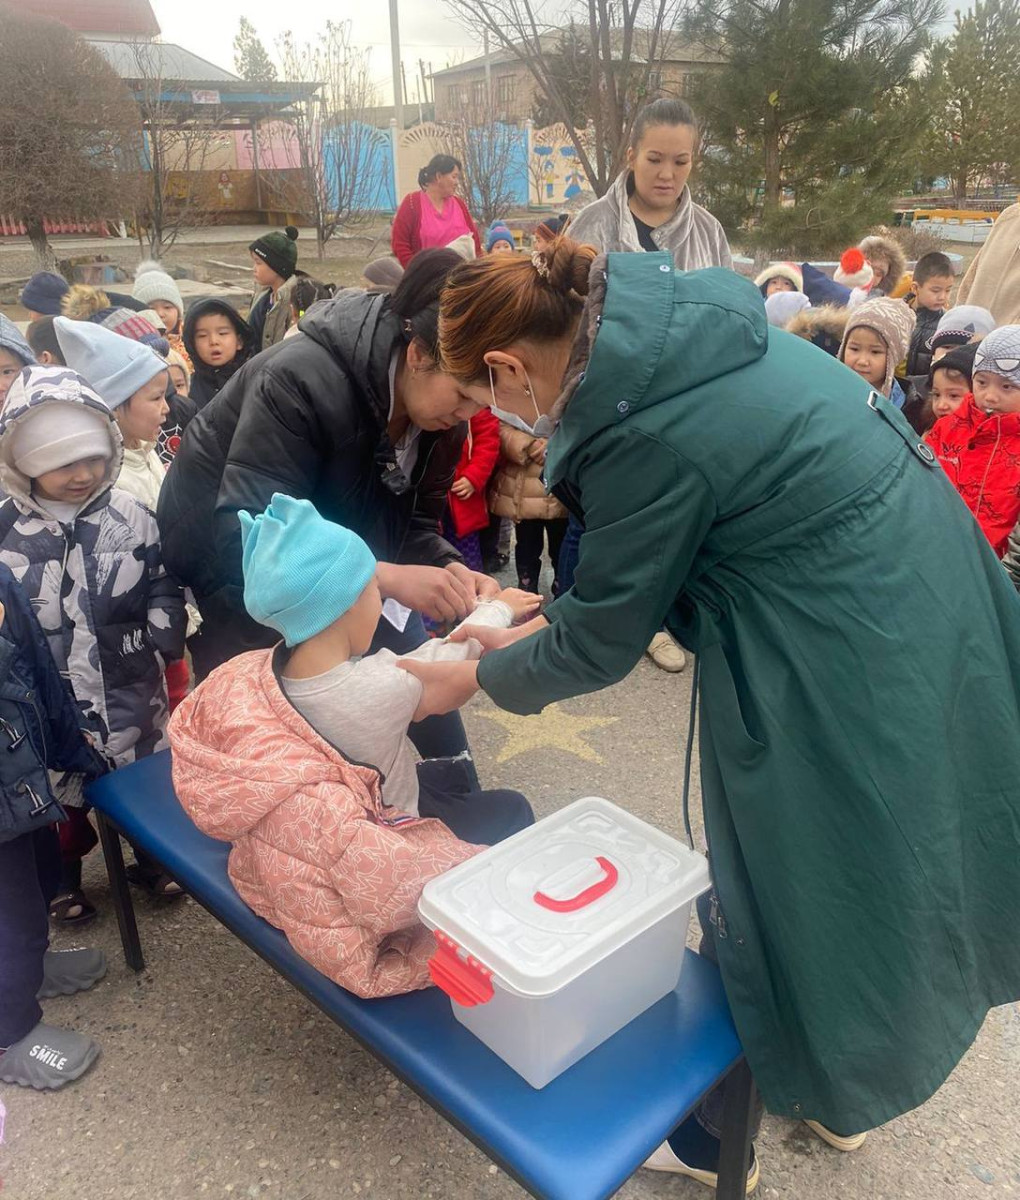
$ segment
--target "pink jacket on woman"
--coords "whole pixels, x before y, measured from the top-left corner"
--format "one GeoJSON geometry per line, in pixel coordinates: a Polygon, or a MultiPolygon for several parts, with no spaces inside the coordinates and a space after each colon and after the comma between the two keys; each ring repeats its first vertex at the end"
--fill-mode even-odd
{"type": "Polygon", "coordinates": [[[209,836],[232,843],[227,871],[240,896],[254,911],[285,933],[293,948],[321,972],[362,998],[391,995],[429,986],[427,963],[435,944],[431,934],[418,922],[417,903],[424,884],[480,850],[459,840],[438,820],[413,818],[382,803],[378,771],[352,763],[316,733],[284,696],[273,670],[273,651],[263,650],[237,656],[216,671],[179,705],[170,722],[174,787],[181,804],[198,827],[209,836]]]}

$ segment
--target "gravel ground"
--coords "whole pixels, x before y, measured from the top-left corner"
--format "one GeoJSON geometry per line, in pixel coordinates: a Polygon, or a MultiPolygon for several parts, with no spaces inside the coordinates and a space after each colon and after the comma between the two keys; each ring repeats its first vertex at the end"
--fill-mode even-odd
{"type": "MultiPolygon", "coordinates": [[[[189,899],[167,907],[137,902],[148,970],[136,977],[123,964],[101,863],[93,854],[85,880],[102,912],[86,939],[105,948],[111,964],[108,976],[88,994],[47,1002],[47,1020],[89,1032],[103,1044],[103,1055],[91,1073],[59,1094],[43,1095],[6,1088],[7,1145],[0,1149],[0,1176],[10,1200],[189,1200],[201,1196],[317,1200],[324,1196],[434,1197],[446,1200],[511,1200],[524,1195],[517,1185],[189,899]]],[[[791,1121],[767,1118],[759,1146],[763,1177],[759,1196],[809,1200],[981,1200],[1020,1195],[1020,1005],[993,1012],[974,1047],[939,1094],[920,1110],[874,1132],[861,1152],[840,1156],[791,1121]]],[[[527,793],[541,816],[583,794],[603,794],[668,830],[680,831],[681,742],[689,714],[690,676],[665,676],[646,661],[616,689],[565,703],[545,718],[550,743],[507,758],[514,745],[487,698],[479,697],[466,712],[469,734],[488,786],[513,786],[527,793]],[[589,717],[614,719],[579,733],[599,761],[584,761],[558,746],[589,717]]],[[[708,1194],[694,1183],[641,1171],[619,1193],[626,1200],[682,1200],[708,1194]]],[[[76,944],[63,934],[56,944],[76,944]]]]}

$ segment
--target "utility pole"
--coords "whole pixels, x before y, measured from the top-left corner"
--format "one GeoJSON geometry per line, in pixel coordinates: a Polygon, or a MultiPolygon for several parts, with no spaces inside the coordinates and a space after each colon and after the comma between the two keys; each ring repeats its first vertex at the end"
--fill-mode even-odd
{"type": "Polygon", "coordinates": [[[486,103],[487,113],[491,114],[492,108],[491,71],[491,65],[489,59],[489,32],[487,27],[483,31],[483,49],[486,103]]]}
{"type": "Polygon", "coordinates": [[[403,97],[398,8],[398,0],[389,0],[389,10],[391,45],[392,82],[394,98],[394,111],[398,130],[402,131],[404,127],[403,114],[403,97]]]}

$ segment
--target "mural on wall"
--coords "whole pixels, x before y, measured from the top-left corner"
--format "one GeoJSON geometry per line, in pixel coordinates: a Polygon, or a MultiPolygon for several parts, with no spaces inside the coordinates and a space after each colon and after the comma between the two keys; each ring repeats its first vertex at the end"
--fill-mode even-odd
{"type": "Polygon", "coordinates": [[[566,127],[562,124],[556,124],[544,129],[532,131],[529,170],[532,204],[553,205],[574,201],[590,192],[583,169],[566,127]]]}

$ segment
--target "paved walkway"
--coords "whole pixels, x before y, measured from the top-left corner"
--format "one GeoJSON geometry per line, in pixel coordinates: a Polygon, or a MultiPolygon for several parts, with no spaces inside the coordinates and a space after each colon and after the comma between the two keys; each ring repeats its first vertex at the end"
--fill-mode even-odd
{"type": "MultiPolygon", "coordinates": [[[[139,918],[149,969],[137,978],[123,966],[101,865],[94,855],[86,879],[102,913],[86,939],[107,949],[111,972],[91,993],[47,1002],[47,1020],[89,1031],[103,1044],[103,1055],[92,1073],[60,1094],[43,1095],[5,1088],[0,1093],[8,1108],[7,1144],[0,1149],[4,1200],[192,1200],[203,1196],[310,1200],[350,1196],[450,1200],[516,1200],[524,1194],[474,1148],[189,899],[165,909],[139,900],[139,918]]],[[[859,1153],[842,1157],[792,1122],[768,1118],[759,1146],[763,1175],[759,1196],[791,1200],[988,1200],[1020,1194],[1020,1012],[1020,1008],[995,1012],[974,1048],[946,1087],[926,1107],[875,1132],[859,1153]]],[[[525,721],[497,711],[481,696],[465,715],[486,784],[517,787],[530,796],[540,815],[584,794],[607,795],[667,830],[680,831],[681,740],[688,724],[690,677],[669,677],[645,662],[618,688],[558,705],[548,716],[525,721]]],[[[688,1181],[641,1172],[619,1193],[623,1200],[692,1200],[710,1194],[688,1181]]]]}

